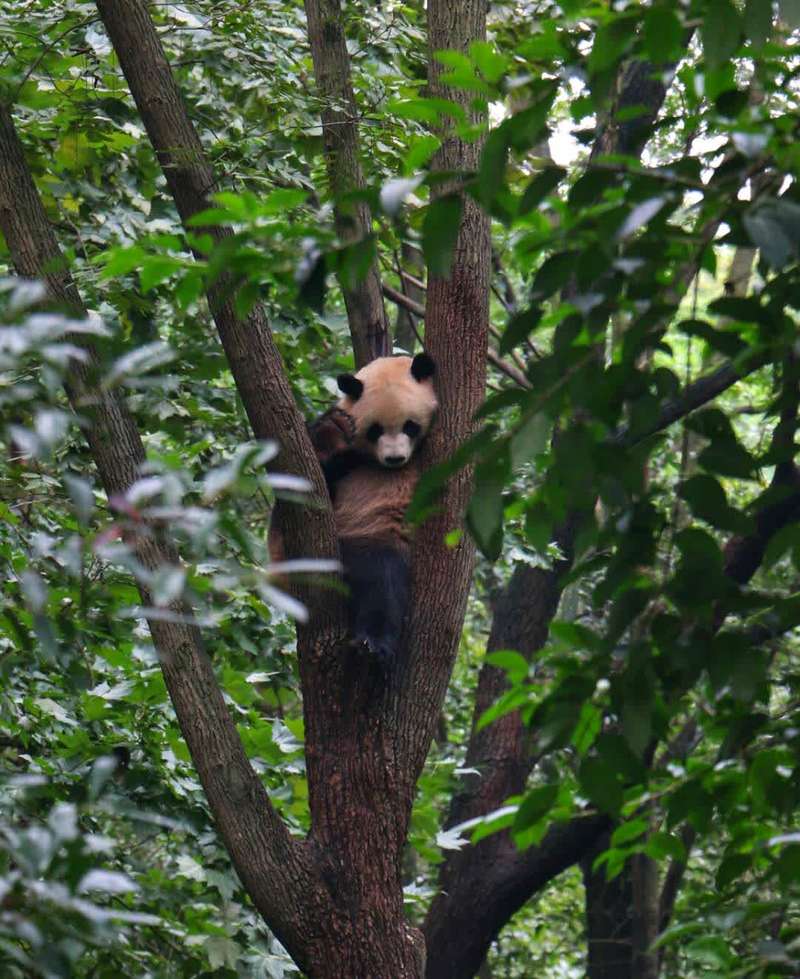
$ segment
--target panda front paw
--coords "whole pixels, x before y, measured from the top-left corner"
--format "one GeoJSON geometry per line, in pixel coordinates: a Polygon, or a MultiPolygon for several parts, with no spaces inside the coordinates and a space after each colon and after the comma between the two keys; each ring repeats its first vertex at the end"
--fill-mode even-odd
{"type": "Polygon", "coordinates": [[[342,409],[335,406],[327,411],[308,427],[311,440],[321,463],[325,463],[333,456],[349,449],[355,439],[355,419],[342,409]]]}
{"type": "Polygon", "coordinates": [[[355,641],[361,648],[366,650],[384,669],[388,669],[394,661],[396,654],[396,644],[385,635],[377,636],[364,632],[358,632],[355,637],[355,641]]]}

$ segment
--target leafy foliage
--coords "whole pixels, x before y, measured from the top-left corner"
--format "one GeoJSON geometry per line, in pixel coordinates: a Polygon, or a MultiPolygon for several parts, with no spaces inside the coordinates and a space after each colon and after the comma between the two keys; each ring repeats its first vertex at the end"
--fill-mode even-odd
{"type": "MultiPolygon", "coordinates": [[[[687,863],[684,886],[659,946],[669,975],[788,976],[798,970],[798,548],[795,456],[800,198],[798,191],[796,4],[762,2],[496,4],[488,43],[438,55],[448,83],[491,110],[492,127],[482,135],[455,102],[423,97],[425,35],[421,11],[403,4],[351,5],[347,18],[361,126],[373,238],[344,247],[334,236],[302,10],[295,4],[198,3],[154,8],[172,64],[222,184],[188,233],[182,229],[92,3],[25,0],[2,8],[2,98],[13,103],[37,182],[82,292],[100,318],[81,325],[35,307],[42,296],[19,284],[3,287],[0,399],[8,451],[0,466],[0,548],[9,578],[0,603],[0,746],[4,791],[0,811],[0,964],[11,975],[282,975],[295,969],[249,905],[222,852],[163,686],[144,615],[170,615],[179,597],[196,609],[227,700],[253,762],[280,813],[298,833],[307,826],[302,730],[288,604],[265,573],[267,516],[274,489],[259,471],[271,447],[252,445],[227,365],[211,334],[203,290],[223,269],[235,279],[238,308],[265,302],[299,402],[310,417],[329,402],[336,370],[350,366],[342,300],[329,286],[331,270],[356,279],[377,253],[386,279],[402,287],[396,262],[402,243],[422,250],[430,275],[447,274],[464,188],[494,219],[496,353],[524,375],[524,387],[495,372],[476,436],[445,469],[426,475],[418,504],[424,514],[445,477],[468,460],[477,464],[468,528],[483,555],[444,720],[447,735],[432,751],[413,815],[406,895],[411,916],[421,917],[435,888],[435,867],[464,840],[440,827],[450,794],[469,776],[461,757],[492,598],[518,563],[550,569],[565,590],[546,645],[530,659],[513,650],[491,654],[508,685],[478,727],[520,710],[538,763],[528,792],[471,830],[474,839],[508,829],[520,848],[538,844],[549,826],[593,810],[609,814],[615,826],[594,870],[615,879],[643,854],[664,874],[687,863]],[[90,332],[101,354],[104,384],[123,390],[145,436],[148,468],[124,500],[104,500],[61,387],[76,328],[90,332]],[[178,537],[183,565],[147,576],[125,543],[145,515],[178,537]],[[486,140],[477,173],[441,175],[430,171],[443,129],[486,140]],[[646,87],[620,100],[626,65],[645,63],[645,80],[671,83],[657,119],[648,118],[646,87]],[[681,411],[682,393],[724,365],[742,380],[681,411]],[[726,287],[733,255],[759,250],[753,288],[726,287]],[[586,155],[599,130],[615,140],[616,151],[586,155]],[[222,223],[234,233],[215,249],[206,230],[222,223]],[[151,589],[153,608],[141,609],[135,579],[151,589]],[[429,203],[429,189],[444,178],[453,192],[429,203]],[[573,159],[549,158],[553,150],[569,141],[573,159]]],[[[519,914],[492,954],[499,975],[578,975],[577,877],[519,914]]]]}

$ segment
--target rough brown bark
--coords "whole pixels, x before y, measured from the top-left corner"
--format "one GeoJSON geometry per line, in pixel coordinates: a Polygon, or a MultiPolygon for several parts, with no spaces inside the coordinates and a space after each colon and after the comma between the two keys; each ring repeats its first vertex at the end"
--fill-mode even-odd
{"type": "MultiPolygon", "coordinates": [[[[401,697],[400,732],[415,777],[422,768],[450,677],[463,624],[473,565],[475,549],[465,533],[453,548],[445,545],[445,535],[461,526],[472,487],[472,469],[466,467],[451,478],[439,503],[439,509],[415,535],[410,654],[401,697]]],[[[425,462],[436,464],[446,459],[474,428],[474,415],[484,398],[485,388],[491,251],[488,218],[471,198],[464,196],[461,222],[448,277],[430,275],[427,290],[425,346],[437,365],[438,420],[428,440],[425,462]]],[[[429,95],[457,100],[473,115],[471,94],[445,86],[440,80],[442,67],[431,55],[441,49],[466,50],[472,41],[485,38],[486,4],[481,0],[431,0],[428,5],[429,95]]],[[[481,147],[480,141],[469,143],[447,134],[433,162],[433,169],[454,172],[476,169],[481,147]]]]}
{"type": "MultiPolygon", "coordinates": [[[[248,760],[206,654],[198,627],[190,622],[150,620],[150,628],[172,703],[223,841],[252,900],[299,963],[305,963],[309,935],[303,935],[299,910],[306,905],[326,909],[327,894],[312,882],[310,858],[304,846],[291,838],[248,760]]],[[[29,170],[8,109],[0,103],[0,225],[17,271],[24,276],[44,279],[53,298],[59,301],[74,315],[86,315],[86,310],[65,264],[29,170]]],[[[98,367],[94,352],[88,345],[89,364],[74,359],[69,370],[68,395],[75,411],[88,420],[87,440],[107,496],[124,493],[138,476],[145,454],[135,423],[119,393],[98,389],[91,380],[98,367]]],[[[141,534],[133,542],[138,559],[150,570],[179,561],[174,546],[153,535],[141,534]]],[[[140,589],[145,608],[152,604],[146,590],[140,589]]],[[[188,617],[188,608],[175,609],[188,617]]]]}
{"type": "Polygon", "coordinates": [[[634,899],[631,875],[626,868],[612,880],[607,881],[603,868],[597,872],[592,871],[592,863],[597,856],[609,847],[609,835],[604,835],[580,862],[584,880],[585,898],[587,954],[587,976],[591,979],[636,979],[631,969],[633,943],[634,899]]]}
{"type": "MultiPolygon", "coordinates": [[[[349,244],[368,238],[372,233],[372,218],[367,202],[345,202],[341,199],[349,192],[362,189],[365,183],[359,152],[358,109],[351,80],[350,59],[346,43],[343,12],[339,0],[305,0],[307,24],[318,95],[320,100],[326,163],[334,204],[337,233],[343,242],[349,244]]],[[[355,282],[339,275],[346,306],[356,365],[360,367],[377,357],[391,354],[391,344],[388,322],[382,296],[380,275],[376,255],[362,281],[355,282]]]]}
{"type": "Polygon", "coordinates": [[[648,61],[633,60],[626,63],[619,72],[616,80],[615,89],[607,116],[594,142],[591,153],[591,159],[604,155],[623,154],[638,157],[652,134],[652,128],[665,98],[667,87],[664,80],[665,76],[671,79],[672,67],[657,68],[648,61]],[[618,116],[626,110],[641,106],[645,110],[633,118],[620,120],[618,116]]]}
{"type": "MultiPolygon", "coordinates": [[[[396,690],[388,687],[378,665],[347,647],[342,620],[319,610],[309,625],[297,627],[303,697],[311,827],[308,849],[330,902],[325,915],[310,914],[310,939],[299,959],[312,979],[352,976],[420,979],[423,959],[421,935],[405,927],[399,867],[415,779],[395,741],[398,723],[396,690]]],[[[144,4],[137,0],[115,3],[99,0],[98,5],[183,219],[205,206],[204,194],[213,178],[202,157],[202,148],[188,118],[144,4]]],[[[254,424],[277,424],[272,404],[283,397],[268,386],[259,393],[242,389],[243,400],[255,399],[254,424]]],[[[272,342],[263,314],[256,312],[246,325],[258,361],[260,344],[272,342]]],[[[219,318],[219,305],[212,306],[223,341],[237,338],[240,324],[219,318]]],[[[286,543],[294,552],[309,535],[283,522],[286,543]]],[[[297,509],[303,523],[315,515],[307,508],[297,509]]],[[[313,469],[318,469],[309,444],[307,448],[313,469]]],[[[246,374],[236,382],[241,388],[250,377],[246,374]]]]}
{"type": "Polygon", "coordinates": [[[660,915],[660,903],[658,865],[648,854],[641,853],[633,856],[630,861],[632,882],[633,904],[632,936],[633,940],[632,959],[632,975],[640,979],[658,979],[659,971],[659,953],[652,947],[659,935],[660,915]]]}

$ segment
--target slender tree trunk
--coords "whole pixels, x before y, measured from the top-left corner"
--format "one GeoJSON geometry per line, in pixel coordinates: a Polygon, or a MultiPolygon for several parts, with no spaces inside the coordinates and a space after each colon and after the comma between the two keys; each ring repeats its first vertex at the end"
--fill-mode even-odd
{"type": "Polygon", "coordinates": [[[581,862],[584,880],[586,920],[587,962],[586,979],[636,979],[632,966],[634,903],[632,879],[629,864],[611,881],[606,880],[605,867],[592,871],[592,861],[609,846],[609,837],[607,833],[581,862]]]}
{"type": "Polygon", "coordinates": [[[659,956],[653,946],[659,935],[660,902],[658,864],[645,853],[635,854],[631,861],[632,890],[633,894],[633,912],[632,931],[633,939],[632,976],[638,979],[658,979],[659,971],[659,956]]]}
{"type": "MultiPolygon", "coordinates": [[[[365,202],[347,203],[341,199],[349,192],[362,189],[365,185],[359,150],[358,110],[351,79],[350,57],[347,49],[341,0],[305,0],[308,34],[312,54],[323,129],[327,169],[334,205],[337,233],[344,243],[351,244],[368,240],[372,234],[372,219],[369,206],[365,202]]],[[[346,306],[356,365],[360,367],[376,357],[388,355],[391,351],[388,322],[383,301],[378,263],[375,254],[363,279],[356,281],[351,274],[339,273],[346,306]]]]}
{"type": "MultiPolygon", "coordinates": [[[[424,263],[421,251],[416,247],[404,241],[401,247],[400,259],[401,291],[414,303],[424,307],[425,299],[425,290],[414,282],[403,277],[402,272],[409,272],[414,279],[420,280],[424,274],[424,263]]],[[[395,326],[395,344],[404,350],[409,352],[413,351],[416,345],[417,335],[415,328],[416,318],[408,307],[398,304],[395,326]]]]}
{"type": "MultiPolygon", "coordinates": [[[[450,479],[437,511],[415,535],[409,666],[404,676],[402,735],[411,753],[413,772],[420,773],[441,710],[463,626],[474,561],[474,547],[465,532],[455,546],[448,547],[444,540],[451,531],[461,529],[472,486],[472,468],[467,466],[450,479]]],[[[437,364],[437,392],[439,403],[437,422],[428,438],[423,461],[433,464],[443,462],[475,427],[474,415],[485,397],[491,251],[488,216],[465,194],[460,227],[448,276],[429,275],[426,310],[426,348],[437,364]]],[[[443,67],[431,55],[442,49],[466,50],[471,42],[485,38],[486,6],[484,0],[431,0],[428,4],[429,95],[459,101],[475,119],[470,93],[447,87],[439,80],[443,67]]],[[[433,169],[454,172],[476,169],[482,142],[469,143],[447,134],[433,162],[433,169]]],[[[439,186],[436,193],[447,193],[447,187],[439,186]]]]}

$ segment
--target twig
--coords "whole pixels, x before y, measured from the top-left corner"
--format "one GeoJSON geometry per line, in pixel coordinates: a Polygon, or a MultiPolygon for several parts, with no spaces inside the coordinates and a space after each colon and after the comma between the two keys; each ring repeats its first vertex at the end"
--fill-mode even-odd
{"type": "MultiPolygon", "coordinates": [[[[523,372],[513,365],[503,360],[497,352],[490,348],[487,351],[487,359],[499,370],[505,374],[519,386],[528,390],[532,387],[530,382],[523,372]]],[[[388,299],[405,308],[420,319],[424,319],[425,307],[391,286],[385,283],[382,287],[384,296],[388,299]]]]}

